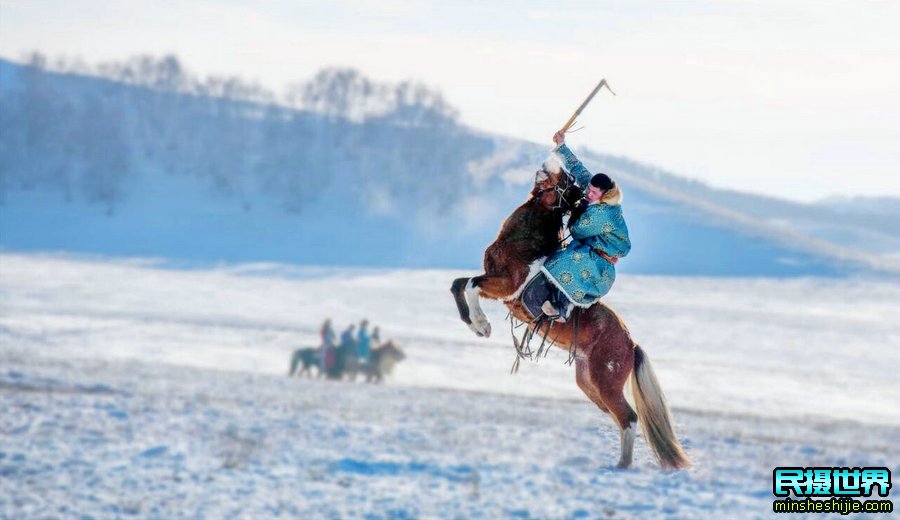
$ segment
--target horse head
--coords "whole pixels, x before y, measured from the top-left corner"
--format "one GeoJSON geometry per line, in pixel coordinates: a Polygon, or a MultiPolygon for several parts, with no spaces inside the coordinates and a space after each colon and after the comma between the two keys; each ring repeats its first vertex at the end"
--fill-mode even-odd
{"type": "Polygon", "coordinates": [[[535,202],[547,210],[556,210],[563,213],[572,209],[583,196],[583,192],[575,182],[574,177],[560,168],[545,163],[541,170],[536,171],[534,186],[531,195],[535,202]]]}
{"type": "Polygon", "coordinates": [[[392,340],[388,340],[380,349],[383,355],[390,359],[394,360],[396,362],[402,361],[406,357],[404,353],[395,344],[392,340]]]}

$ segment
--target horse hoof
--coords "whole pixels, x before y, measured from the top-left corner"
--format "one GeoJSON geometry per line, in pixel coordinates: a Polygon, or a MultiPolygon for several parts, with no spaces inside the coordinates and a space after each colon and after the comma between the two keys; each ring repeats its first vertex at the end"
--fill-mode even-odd
{"type": "Polygon", "coordinates": [[[482,332],[477,326],[474,322],[468,324],[469,328],[479,337],[483,337],[483,333],[482,332]]]}
{"type": "Polygon", "coordinates": [[[486,338],[489,338],[491,334],[491,326],[489,322],[483,317],[480,319],[476,320],[477,326],[482,336],[486,338]]]}
{"type": "Polygon", "coordinates": [[[469,324],[470,329],[479,337],[490,337],[491,332],[491,328],[490,323],[485,320],[475,320],[469,324]]]}

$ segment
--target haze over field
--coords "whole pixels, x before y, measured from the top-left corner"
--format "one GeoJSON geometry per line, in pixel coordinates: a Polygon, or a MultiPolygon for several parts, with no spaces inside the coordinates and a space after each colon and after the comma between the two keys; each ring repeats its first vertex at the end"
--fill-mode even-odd
{"type": "MultiPolygon", "coordinates": [[[[283,97],[239,78],[198,78],[173,57],[140,57],[94,70],[35,56],[29,66],[0,61],[0,95],[4,108],[0,124],[0,245],[15,250],[64,250],[117,255],[159,256],[190,261],[272,261],[313,264],[478,268],[483,251],[507,214],[527,197],[535,170],[550,151],[547,146],[485,133],[464,125],[440,93],[413,83],[378,83],[353,70],[326,69],[309,82],[297,85],[283,97]]],[[[838,200],[816,205],[713,189],[622,157],[604,155],[576,146],[589,168],[610,172],[620,183],[626,195],[625,211],[635,247],[621,269],[625,273],[774,276],[900,273],[900,204],[893,200],[838,200]]]]}
{"type": "Polygon", "coordinates": [[[724,188],[808,202],[838,195],[900,196],[897,166],[900,161],[900,68],[898,64],[900,5],[895,1],[825,2],[811,0],[734,2],[717,0],[604,2],[559,1],[549,4],[535,0],[515,3],[490,0],[474,4],[425,0],[365,2],[358,1],[248,3],[179,0],[159,4],[134,1],[115,2],[54,0],[38,2],[5,2],[0,5],[0,56],[16,59],[35,48],[53,56],[62,54],[92,63],[121,60],[136,54],[177,54],[192,69],[206,75],[249,77],[278,91],[295,81],[307,80],[326,67],[353,67],[380,81],[398,82],[412,77],[444,92],[449,102],[460,109],[463,123],[494,133],[545,144],[601,76],[609,79],[619,96],[599,100],[582,119],[586,127],[577,135],[578,141],[603,153],[621,155],[724,188]]]}

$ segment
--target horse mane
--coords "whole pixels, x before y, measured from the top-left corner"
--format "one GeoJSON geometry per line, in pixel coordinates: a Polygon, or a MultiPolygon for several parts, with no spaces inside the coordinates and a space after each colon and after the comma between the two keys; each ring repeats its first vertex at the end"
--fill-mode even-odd
{"type": "MultiPolygon", "coordinates": [[[[558,247],[563,227],[563,218],[566,212],[560,208],[547,208],[540,204],[539,200],[532,196],[516,209],[504,223],[498,235],[498,240],[505,237],[521,244],[528,250],[527,258],[522,258],[527,264],[537,258],[551,254],[558,247]],[[547,237],[556,237],[552,241],[547,237]]],[[[525,250],[519,249],[518,254],[524,254],[525,250]]]]}
{"type": "Polygon", "coordinates": [[[373,353],[377,352],[400,351],[400,348],[394,343],[393,339],[388,339],[380,344],[377,348],[372,350],[373,353]]]}

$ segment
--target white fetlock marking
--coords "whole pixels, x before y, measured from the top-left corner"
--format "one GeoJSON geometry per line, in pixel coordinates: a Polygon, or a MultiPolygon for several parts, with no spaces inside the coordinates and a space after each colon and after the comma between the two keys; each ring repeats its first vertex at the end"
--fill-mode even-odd
{"type": "Polygon", "coordinates": [[[486,316],[480,305],[479,296],[479,290],[473,286],[471,278],[465,288],[465,297],[470,309],[470,319],[472,323],[468,326],[476,333],[485,337],[490,337],[491,328],[486,316]]]}
{"type": "Polygon", "coordinates": [[[633,458],[633,450],[635,435],[633,425],[630,425],[621,432],[621,457],[619,463],[619,467],[627,467],[631,465],[633,458]]]}

